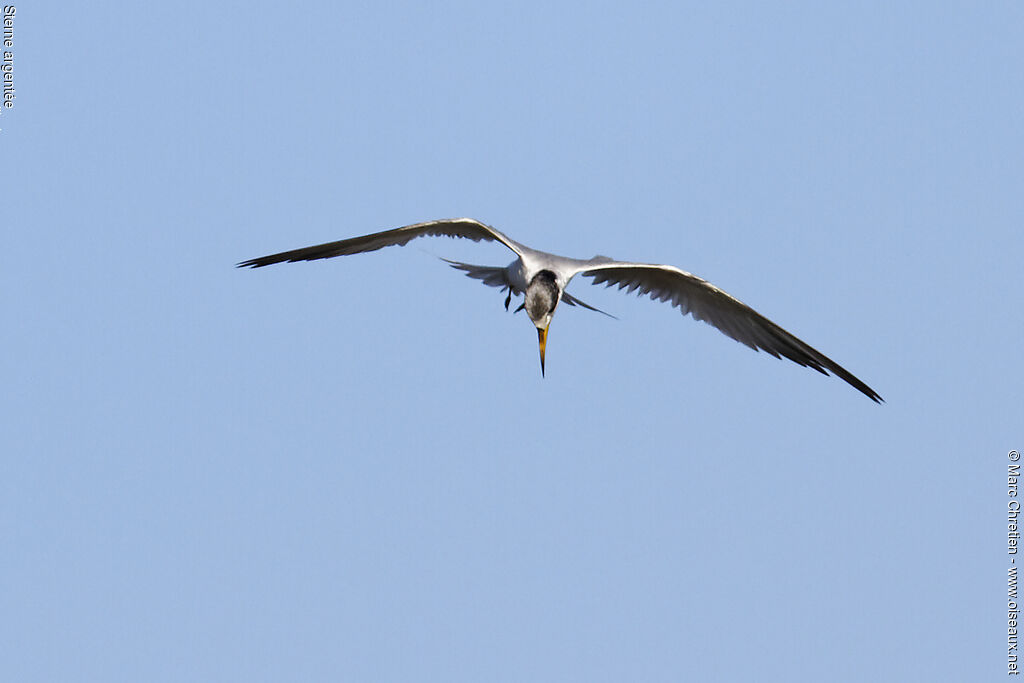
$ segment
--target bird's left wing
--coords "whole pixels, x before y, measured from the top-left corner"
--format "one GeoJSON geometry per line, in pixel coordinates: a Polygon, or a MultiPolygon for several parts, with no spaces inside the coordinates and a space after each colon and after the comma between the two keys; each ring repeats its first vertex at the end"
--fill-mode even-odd
{"type": "Polygon", "coordinates": [[[456,218],[439,220],[416,224],[385,231],[247,260],[239,263],[237,267],[249,267],[256,268],[283,262],[293,262],[314,260],[373,251],[390,246],[402,246],[414,239],[425,236],[443,236],[469,239],[475,241],[496,241],[503,244],[518,255],[521,255],[520,246],[497,230],[471,218],[456,218]]]}
{"type": "Polygon", "coordinates": [[[653,300],[669,302],[683,313],[712,325],[728,336],[756,350],[763,350],[776,358],[783,356],[800,365],[812,368],[823,374],[833,373],[876,402],[883,400],[876,392],[837,363],[727,293],[701,278],[672,266],[613,261],[600,257],[587,265],[582,265],[576,273],[593,279],[593,284],[616,285],[630,293],[637,290],[639,295],[647,295],[653,300]]]}

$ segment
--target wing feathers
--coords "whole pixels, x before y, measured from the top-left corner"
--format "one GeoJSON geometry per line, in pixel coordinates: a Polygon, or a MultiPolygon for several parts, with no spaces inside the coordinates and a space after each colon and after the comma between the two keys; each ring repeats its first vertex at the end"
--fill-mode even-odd
{"type": "Polygon", "coordinates": [[[593,279],[593,284],[616,285],[618,289],[649,296],[652,300],[668,302],[682,312],[715,327],[727,336],[755,350],[763,350],[776,358],[784,357],[802,366],[811,368],[824,374],[832,373],[877,402],[882,402],[881,397],[863,382],[826,356],[733,297],[701,278],[671,266],[633,263],[612,262],[592,265],[580,271],[582,275],[593,279]]]}
{"type": "Polygon", "coordinates": [[[498,231],[478,221],[468,218],[431,221],[338,241],[307,247],[243,261],[237,266],[257,268],[283,262],[307,261],[368,252],[391,246],[403,246],[415,238],[426,236],[443,236],[469,239],[475,241],[498,241],[516,253],[520,252],[517,244],[498,231]]]}

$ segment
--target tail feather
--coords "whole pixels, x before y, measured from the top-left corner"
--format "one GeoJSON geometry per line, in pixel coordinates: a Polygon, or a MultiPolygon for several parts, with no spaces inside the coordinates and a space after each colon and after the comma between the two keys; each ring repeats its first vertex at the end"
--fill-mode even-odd
{"type": "Polygon", "coordinates": [[[469,264],[454,261],[442,258],[446,262],[453,268],[464,271],[468,277],[480,280],[487,286],[502,288],[506,288],[510,286],[507,280],[506,271],[506,267],[494,267],[469,264]]]}
{"type": "Polygon", "coordinates": [[[569,294],[563,290],[560,299],[570,306],[574,306],[578,305],[586,309],[597,312],[617,320],[617,317],[585,303],[569,294]]]}

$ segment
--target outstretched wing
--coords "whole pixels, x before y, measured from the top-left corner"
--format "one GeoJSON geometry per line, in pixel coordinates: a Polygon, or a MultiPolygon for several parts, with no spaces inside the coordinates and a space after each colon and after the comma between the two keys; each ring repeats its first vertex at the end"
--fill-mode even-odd
{"type": "Polygon", "coordinates": [[[671,266],[611,261],[602,259],[600,263],[580,268],[579,274],[593,279],[593,284],[616,285],[630,293],[637,290],[639,295],[647,295],[654,300],[669,302],[684,314],[688,314],[715,327],[728,336],[755,350],[763,350],[776,358],[785,357],[802,366],[809,367],[824,374],[831,372],[876,402],[882,402],[881,397],[863,382],[826,356],[722,290],[694,275],[671,266]]]}
{"type": "Polygon", "coordinates": [[[455,238],[464,238],[476,241],[496,241],[503,244],[518,255],[521,255],[519,245],[495,229],[471,218],[456,218],[439,220],[416,224],[371,234],[251,259],[241,262],[236,266],[257,268],[283,262],[307,261],[368,252],[391,246],[402,246],[414,239],[425,236],[443,236],[455,238]]]}

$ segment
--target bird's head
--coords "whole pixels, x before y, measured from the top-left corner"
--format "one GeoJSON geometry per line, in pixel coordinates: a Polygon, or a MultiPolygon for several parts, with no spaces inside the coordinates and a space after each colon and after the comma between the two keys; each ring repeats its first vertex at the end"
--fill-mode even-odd
{"type": "Polygon", "coordinates": [[[541,270],[532,279],[526,289],[524,305],[528,315],[538,330],[538,336],[542,371],[544,375],[546,341],[547,333],[554,311],[560,299],[561,292],[554,272],[547,270],[541,270]]]}

